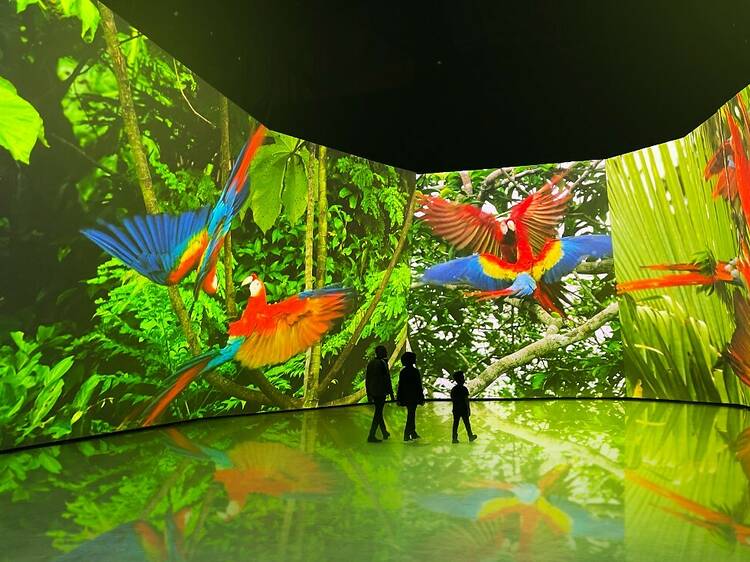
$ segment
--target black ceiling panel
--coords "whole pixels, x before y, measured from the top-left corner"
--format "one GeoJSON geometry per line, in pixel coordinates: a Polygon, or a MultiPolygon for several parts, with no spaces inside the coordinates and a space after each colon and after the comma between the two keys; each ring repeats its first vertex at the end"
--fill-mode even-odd
{"type": "Polygon", "coordinates": [[[417,171],[463,169],[594,158],[614,155],[682,136],[711,115],[722,103],[750,82],[750,3],[746,0],[508,1],[403,1],[399,2],[255,0],[105,0],[112,9],[269,127],[335,148],[417,171]]]}

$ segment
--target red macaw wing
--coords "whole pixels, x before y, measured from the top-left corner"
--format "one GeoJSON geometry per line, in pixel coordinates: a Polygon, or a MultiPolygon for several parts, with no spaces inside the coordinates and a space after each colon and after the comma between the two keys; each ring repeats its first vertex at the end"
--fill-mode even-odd
{"type": "Polygon", "coordinates": [[[737,376],[744,384],[750,386],[750,302],[745,298],[737,295],[734,299],[736,328],[727,350],[730,365],[737,376]]]}
{"type": "Polygon", "coordinates": [[[743,145],[739,129],[729,109],[725,109],[730,132],[730,140],[736,168],[735,171],[735,178],[736,185],[746,222],[750,223],[750,164],[743,145]]]}
{"type": "Polygon", "coordinates": [[[572,196],[571,192],[567,189],[552,190],[561,179],[563,175],[558,175],[548,182],[541,188],[510,208],[510,214],[509,219],[515,221],[519,244],[523,236],[527,238],[534,255],[538,255],[548,240],[558,238],[558,228],[566,213],[568,203],[572,196]]]}
{"type": "Polygon", "coordinates": [[[334,323],[348,312],[350,300],[351,291],[340,288],[326,288],[318,290],[305,292],[278,303],[269,305],[257,313],[245,315],[238,321],[230,324],[229,336],[244,336],[244,340],[234,358],[248,368],[252,368],[281,363],[302,352],[319,341],[332,327],[334,323]]]}
{"type": "Polygon", "coordinates": [[[422,219],[429,224],[433,232],[444,239],[459,250],[467,248],[473,253],[487,253],[500,256],[504,237],[499,222],[495,216],[469,204],[461,204],[448,201],[440,197],[420,195],[419,200],[420,206],[418,210],[423,213],[422,219]]]}
{"type": "Polygon", "coordinates": [[[732,155],[732,148],[731,141],[727,140],[722,143],[706,164],[704,171],[704,178],[707,180],[723,171],[726,168],[728,161],[732,155]]]}

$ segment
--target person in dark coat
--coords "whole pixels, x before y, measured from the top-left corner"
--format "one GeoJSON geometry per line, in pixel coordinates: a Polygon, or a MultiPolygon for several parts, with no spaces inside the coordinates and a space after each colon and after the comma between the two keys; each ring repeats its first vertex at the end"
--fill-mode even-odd
{"type": "Polygon", "coordinates": [[[401,362],[403,367],[400,373],[397,392],[397,400],[398,404],[407,408],[407,418],[404,433],[404,441],[409,441],[420,437],[416,431],[416,410],[418,405],[422,405],[425,401],[420,371],[415,367],[416,359],[416,355],[412,352],[406,352],[401,357],[401,362]]]}
{"type": "Polygon", "coordinates": [[[376,357],[369,362],[367,366],[365,384],[368,401],[375,405],[375,410],[368,438],[368,442],[380,442],[381,440],[376,437],[376,431],[379,426],[384,440],[389,438],[390,434],[387,430],[384,420],[383,414],[386,398],[390,395],[391,400],[394,400],[393,392],[387,356],[387,351],[385,347],[381,345],[376,347],[375,351],[376,357]]]}
{"type": "Polygon", "coordinates": [[[465,384],[465,376],[463,371],[457,371],[452,375],[457,384],[451,390],[450,397],[451,395],[453,417],[452,438],[452,443],[458,443],[458,429],[459,421],[462,420],[466,429],[469,441],[473,441],[478,437],[472,431],[470,421],[470,410],[469,393],[465,384]]]}

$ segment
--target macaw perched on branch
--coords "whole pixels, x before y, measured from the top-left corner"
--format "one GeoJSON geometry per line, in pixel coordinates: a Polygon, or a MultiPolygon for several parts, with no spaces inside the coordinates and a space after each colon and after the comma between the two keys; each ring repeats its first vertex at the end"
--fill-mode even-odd
{"type": "Polygon", "coordinates": [[[267,303],[265,285],[254,273],[243,280],[241,287],[249,286],[250,296],[241,317],[229,325],[227,345],[221,349],[209,351],[190,360],[178,369],[173,384],[152,402],[143,426],[151,426],[167,406],[188,384],[201,374],[210,372],[225,363],[234,360],[251,369],[282,363],[318,342],[349,309],[353,290],[344,288],[330,287],[307,291],[273,304],[267,303]]]}
{"type": "Polygon", "coordinates": [[[518,263],[527,268],[533,260],[533,256],[540,253],[547,241],[558,237],[558,228],[565,215],[568,203],[572,196],[568,189],[552,189],[564,176],[559,174],[541,188],[510,208],[507,218],[501,219],[472,205],[451,202],[436,196],[420,195],[418,212],[423,220],[428,223],[435,234],[442,237],[459,250],[467,248],[478,254],[492,254],[510,263],[518,263]]]}
{"type": "Polygon", "coordinates": [[[488,253],[463,257],[430,267],[424,273],[421,279],[423,283],[441,286],[461,286],[473,288],[477,290],[468,294],[483,300],[501,297],[513,297],[520,298],[532,296],[547,310],[563,314],[561,306],[562,290],[560,284],[563,277],[569,274],[586,258],[599,259],[611,257],[612,253],[611,237],[607,235],[582,235],[549,240],[544,246],[530,266],[519,262],[510,263],[488,253]]]}
{"type": "Polygon", "coordinates": [[[182,455],[213,463],[214,467],[214,480],[223,485],[229,499],[226,509],[219,514],[222,519],[229,520],[238,515],[246,504],[248,496],[252,494],[289,498],[301,495],[313,495],[329,493],[332,482],[331,475],[320,466],[310,454],[279,443],[246,441],[234,446],[226,452],[196,443],[174,428],[168,428],[165,432],[175,450],[182,455]]]}
{"type": "Polygon", "coordinates": [[[251,163],[266,135],[266,129],[262,124],[245,145],[235,163],[231,174],[215,206],[211,210],[207,207],[177,215],[166,214],[140,215],[124,219],[121,227],[101,221],[102,229],[83,229],[83,234],[106,251],[157,284],[170,286],[177,284],[193,270],[198,268],[194,286],[194,298],[202,289],[209,294],[215,294],[217,287],[216,267],[219,251],[235,217],[241,210],[249,195],[248,175],[251,163]]]}

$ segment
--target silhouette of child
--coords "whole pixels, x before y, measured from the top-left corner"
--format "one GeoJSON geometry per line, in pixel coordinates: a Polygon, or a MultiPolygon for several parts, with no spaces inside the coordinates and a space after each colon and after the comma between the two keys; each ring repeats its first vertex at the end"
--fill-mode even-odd
{"type": "Polygon", "coordinates": [[[470,442],[474,441],[478,436],[472,433],[470,421],[470,412],[469,393],[467,388],[464,384],[466,379],[463,371],[457,371],[452,375],[457,384],[451,389],[451,394],[453,416],[452,439],[452,443],[458,443],[458,429],[459,421],[462,419],[470,442]]]}
{"type": "Polygon", "coordinates": [[[403,368],[400,372],[397,393],[397,400],[398,404],[407,408],[407,418],[404,433],[404,441],[408,441],[421,437],[417,434],[415,426],[416,422],[415,418],[417,406],[425,403],[422,381],[419,370],[415,367],[416,355],[412,352],[405,352],[401,357],[401,361],[403,368]]]}

